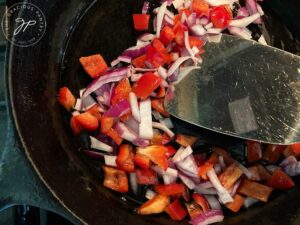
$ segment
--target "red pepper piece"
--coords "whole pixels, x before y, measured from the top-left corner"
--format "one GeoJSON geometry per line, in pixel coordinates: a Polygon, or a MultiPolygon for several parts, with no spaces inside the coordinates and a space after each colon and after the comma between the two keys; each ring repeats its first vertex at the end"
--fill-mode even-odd
{"type": "Polygon", "coordinates": [[[88,74],[91,78],[96,78],[102,75],[108,68],[108,67],[105,61],[101,55],[99,54],[95,54],[97,55],[93,55],[85,57],[81,57],[79,60],[82,65],[84,69],[88,74]]]}
{"type": "Polygon", "coordinates": [[[58,101],[63,107],[69,111],[73,108],[74,108],[75,104],[76,101],[74,96],[71,92],[67,87],[61,87],[58,94],[58,101]]]}
{"type": "Polygon", "coordinates": [[[124,171],[114,168],[106,166],[103,166],[104,174],[104,180],[103,185],[106,187],[119,192],[123,193],[128,192],[128,179],[126,174],[124,171]]]}

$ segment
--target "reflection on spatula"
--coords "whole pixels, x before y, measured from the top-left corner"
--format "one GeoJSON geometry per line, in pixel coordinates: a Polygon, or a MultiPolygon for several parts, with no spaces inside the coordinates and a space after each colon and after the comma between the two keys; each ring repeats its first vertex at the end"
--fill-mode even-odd
{"type": "Polygon", "coordinates": [[[300,142],[300,57],[273,47],[261,45],[255,42],[228,35],[222,35],[221,43],[207,43],[205,47],[206,52],[203,56],[203,62],[200,69],[195,69],[182,79],[175,86],[175,99],[166,103],[167,110],[177,118],[210,130],[246,139],[250,139],[268,143],[281,144],[288,144],[300,142]]]}

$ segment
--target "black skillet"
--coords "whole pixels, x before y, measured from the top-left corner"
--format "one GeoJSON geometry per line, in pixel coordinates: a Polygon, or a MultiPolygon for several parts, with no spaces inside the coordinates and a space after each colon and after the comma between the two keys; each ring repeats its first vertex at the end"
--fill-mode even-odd
{"type": "MultiPolygon", "coordinates": [[[[24,48],[11,45],[8,52],[8,68],[10,101],[16,127],[26,154],[40,178],[56,198],[82,223],[93,224],[113,224],[117,225],[140,224],[188,224],[184,222],[173,222],[164,215],[154,216],[138,216],[132,210],[139,199],[132,200],[131,196],[120,196],[102,187],[101,182],[98,162],[88,160],[79,150],[86,144],[80,139],[73,137],[68,125],[68,116],[59,106],[56,101],[57,90],[63,85],[68,85],[74,93],[80,88],[84,87],[89,81],[78,63],[78,58],[83,55],[87,55],[100,52],[109,62],[134,43],[137,34],[133,31],[131,14],[140,12],[143,1],[131,0],[122,1],[102,0],[96,1],[82,0],[62,1],[58,0],[40,1],[31,1],[44,12],[47,23],[47,29],[41,41],[30,47],[24,48]]],[[[272,200],[267,204],[260,204],[235,215],[228,214],[223,224],[239,225],[262,224],[274,225],[291,224],[296,225],[300,224],[300,186],[288,192],[272,195],[272,200]]],[[[267,13],[265,22],[272,46],[273,45],[294,53],[299,53],[299,44],[283,24],[276,13],[283,3],[279,1],[271,0],[277,4],[264,4],[267,13]]],[[[233,150],[242,160],[244,155],[244,142],[238,139],[215,134],[201,129],[197,129],[175,121],[177,130],[198,134],[201,138],[200,146],[218,145],[233,150]]],[[[284,22],[289,24],[296,35],[300,27],[292,23],[298,19],[297,9],[293,17],[289,18],[290,14],[284,15],[284,22]]],[[[290,9],[296,10],[298,5],[290,5],[290,9]]],[[[7,5],[12,5],[16,1],[9,1],[7,5]]]]}

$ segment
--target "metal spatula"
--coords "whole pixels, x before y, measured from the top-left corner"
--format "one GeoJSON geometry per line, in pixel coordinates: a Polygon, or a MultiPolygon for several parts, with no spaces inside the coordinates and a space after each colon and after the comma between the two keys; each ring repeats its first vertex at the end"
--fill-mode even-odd
{"type": "Polygon", "coordinates": [[[288,144],[300,142],[300,57],[273,47],[261,45],[255,42],[228,35],[222,35],[221,43],[207,43],[205,47],[206,52],[203,56],[203,62],[200,69],[193,70],[175,85],[175,99],[165,104],[168,111],[177,118],[210,130],[246,139],[250,139],[268,143],[281,144],[288,144]]]}

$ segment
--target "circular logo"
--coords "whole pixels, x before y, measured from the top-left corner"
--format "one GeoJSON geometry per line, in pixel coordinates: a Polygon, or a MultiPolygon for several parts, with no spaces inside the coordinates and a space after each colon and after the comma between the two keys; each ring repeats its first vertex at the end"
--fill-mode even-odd
{"type": "Polygon", "coordinates": [[[26,47],[31,46],[37,43],[42,37],[45,32],[46,28],[46,22],[45,17],[43,13],[36,5],[29,3],[23,2],[25,3],[18,3],[13,5],[6,10],[2,19],[2,30],[7,40],[14,45],[21,47],[26,47]]]}

